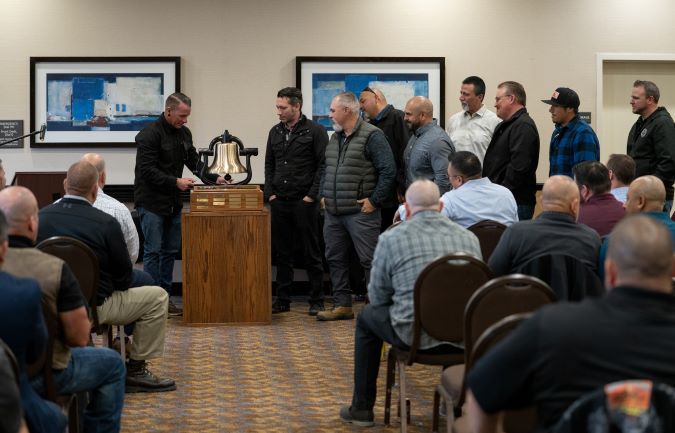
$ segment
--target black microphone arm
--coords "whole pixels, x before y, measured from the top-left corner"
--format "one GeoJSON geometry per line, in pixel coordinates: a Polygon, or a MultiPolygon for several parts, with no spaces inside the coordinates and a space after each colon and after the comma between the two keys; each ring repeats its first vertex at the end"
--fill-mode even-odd
{"type": "Polygon", "coordinates": [[[42,124],[40,129],[19,137],[8,140],[0,143],[0,146],[21,140],[21,139],[40,134],[39,135],[40,142],[44,140],[45,134],[47,129],[46,124],[42,124]]]}

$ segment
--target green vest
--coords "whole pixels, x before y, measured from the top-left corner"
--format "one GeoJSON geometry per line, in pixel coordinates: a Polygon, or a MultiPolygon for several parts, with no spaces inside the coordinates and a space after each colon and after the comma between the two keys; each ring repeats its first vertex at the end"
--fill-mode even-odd
{"type": "MultiPolygon", "coordinates": [[[[54,316],[58,318],[57,305],[57,299],[61,284],[61,275],[64,262],[58,258],[33,248],[9,248],[1,269],[17,277],[37,279],[42,292],[43,305],[49,308],[54,316]]],[[[66,368],[70,359],[70,351],[64,342],[62,324],[58,321],[57,335],[54,343],[52,363],[52,368],[60,370],[66,368]]]]}
{"type": "Polygon", "coordinates": [[[377,183],[377,172],[371,161],[365,157],[366,144],[371,134],[381,130],[359,119],[351,135],[340,145],[337,132],[332,135],[327,146],[325,154],[325,172],[323,188],[323,196],[325,200],[325,207],[327,211],[334,215],[352,214],[361,211],[361,206],[355,200],[371,197],[377,183]]]}

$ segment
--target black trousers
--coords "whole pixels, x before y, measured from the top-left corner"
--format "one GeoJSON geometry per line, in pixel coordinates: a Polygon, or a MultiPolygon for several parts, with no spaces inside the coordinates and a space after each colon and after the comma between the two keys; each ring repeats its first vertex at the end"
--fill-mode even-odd
{"type": "Polygon", "coordinates": [[[293,282],[293,276],[294,254],[297,247],[301,249],[310,285],[310,303],[323,302],[323,269],[322,254],[319,242],[319,202],[308,203],[301,200],[284,200],[277,198],[270,202],[272,225],[272,240],[275,253],[277,272],[276,278],[277,284],[277,302],[290,303],[290,292],[293,282]]]}

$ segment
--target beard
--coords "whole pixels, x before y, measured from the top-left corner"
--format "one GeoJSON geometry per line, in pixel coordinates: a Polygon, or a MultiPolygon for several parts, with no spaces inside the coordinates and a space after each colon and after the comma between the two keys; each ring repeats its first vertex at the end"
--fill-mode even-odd
{"type": "Polygon", "coordinates": [[[343,131],[343,127],[334,121],[331,121],[332,125],[333,128],[335,132],[341,132],[343,131]]]}
{"type": "Polygon", "coordinates": [[[469,109],[469,105],[467,103],[463,102],[461,104],[462,108],[464,111],[468,111],[469,109]]]}

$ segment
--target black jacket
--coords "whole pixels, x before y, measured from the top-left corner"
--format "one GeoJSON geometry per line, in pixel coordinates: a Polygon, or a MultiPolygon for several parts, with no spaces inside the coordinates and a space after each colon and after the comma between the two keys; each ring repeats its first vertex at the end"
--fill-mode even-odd
{"type": "Polygon", "coordinates": [[[397,171],[396,180],[396,188],[393,192],[392,196],[387,204],[394,206],[398,206],[397,191],[403,195],[405,192],[405,173],[403,161],[403,154],[408,142],[410,136],[410,132],[404,120],[404,113],[400,110],[396,109],[391,105],[387,105],[377,117],[368,121],[373,125],[381,129],[384,133],[391,148],[393,153],[397,171]]]}
{"type": "Polygon", "coordinates": [[[487,149],[483,165],[483,176],[487,177],[493,182],[508,188],[513,194],[518,205],[533,205],[537,202],[535,197],[536,189],[536,171],[538,164],[540,142],[536,125],[528,114],[526,109],[522,108],[510,118],[501,122],[495,129],[490,143],[487,149]]]}
{"type": "Polygon", "coordinates": [[[672,118],[664,107],[658,107],[656,111],[644,120],[640,116],[629,132],[627,143],[627,154],[635,160],[636,168],[636,177],[647,175],[654,175],[663,181],[666,189],[666,198],[671,199],[673,195],[673,183],[675,179],[675,126],[672,118]]]}
{"type": "Polygon", "coordinates": [[[105,299],[111,295],[113,291],[124,291],[128,289],[132,279],[132,266],[121,228],[117,220],[106,213],[95,208],[87,201],[70,198],[64,198],[59,201],[40,210],[39,215],[38,242],[53,236],[67,236],[75,238],[87,244],[94,252],[98,258],[100,274],[99,279],[99,289],[97,295],[97,305],[102,305],[105,299]]]}
{"type": "Polygon", "coordinates": [[[300,200],[306,196],[318,201],[320,182],[324,165],[325,151],[328,140],[328,136],[324,127],[302,115],[292,131],[288,131],[282,121],[270,129],[268,136],[265,160],[265,177],[264,196],[267,201],[272,194],[284,200],[300,200]]]}
{"type": "MultiPolygon", "coordinates": [[[[179,129],[174,128],[165,119],[163,114],[158,119],[142,130],[136,136],[137,150],[135,170],[134,193],[134,200],[136,205],[156,214],[167,216],[178,214],[182,208],[181,192],[176,185],[176,179],[182,177],[184,164],[193,172],[197,172],[201,163],[192,141],[192,136],[190,130],[184,126],[179,129]]],[[[215,181],[217,176],[209,175],[210,181],[215,181]]]]}

